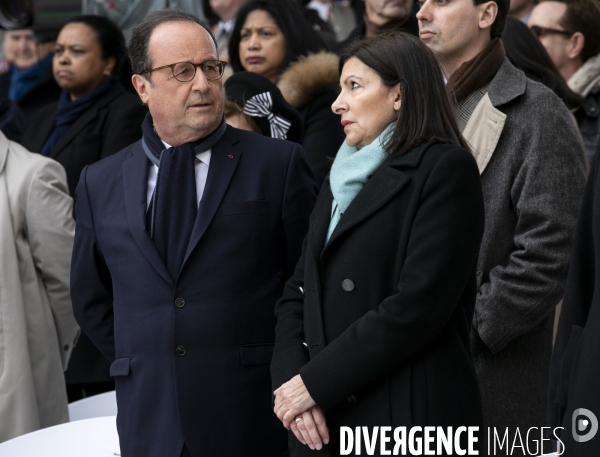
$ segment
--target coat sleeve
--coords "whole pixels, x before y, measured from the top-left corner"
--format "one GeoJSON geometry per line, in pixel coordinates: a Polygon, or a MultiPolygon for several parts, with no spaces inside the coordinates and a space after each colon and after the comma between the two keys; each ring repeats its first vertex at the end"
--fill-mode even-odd
{"type": "Polygon", "coordinates": [[[327,92],[316,99],[309,108],[305,116],[305,133],[302,142],[302,146],[306,153],[309,164],[314,174],[318,186],[321,186],[332,165],[333,159],[341,145],[345,140],[345,135],[340,122],[340,117],[331,111],[331,106],[337,95],[333,92],[327,92]]]}
{"type": "Polygon", "coordinates": [[[113,325],[114,320],[112,286],[111,276],[97,241],[94,226],[93,215],[87,185],[87,176],[88,166],[82,172],[76,192],[76,227],[72,261],[71,278],[71,295],[75,317],[84,332],[101,351],[108,360],[112,362],[115,358],[114,332],[113,325]]]}
{"type": "Polygon", "coordinates": [[[104,130],[102,147],[100,159],[110,156],[141,139],[142,135],[141,125],[148,111],[146,107],[141,102],[127,95],[127,97],[122,97],[123,101],[120,103],[115,103],[110,112],[104,130]]]}
{"type": "Polygon", "coordinates": [[[303,291],[304,283],[304,261],[307,243],[307,237],[305,237],[302,247],[302,253],[293,276],[286,282],[282,298],[277,303],[275,308],[276,324],[276,338],[271,365],[271,375],[273,391],[283,384],[299,373],[301,367],[309,361],[308,353],[304,345],[305,340],[304,333],[303,291]]]}
{"type": "Polygon", "coordinates": [[[293,273],[301,253],[302,242],[308,230],[309,218],[315,204],[317,189],[314,178],[301,146],[294,144],[287,170],[283,201],[282,215],[285,229],[286,255],[285,267],[283,281],[287,280],[293,273]]]}
{"type": "Polygon", "coordinates": [[[303,307],[301,289],[303,282],[303,259],[307,241],[302,242],[308,230],[310,215],[314,207],[316,199],[317,188],[302,149],[299,145],[295,145],[289,162],[286,185],[284,193],[283,216],[285,227],[286,251],[286,258],[284,274],[284,281],[294,274],[285,284],[283,298],[277,303],[275,313],[277,319],[276,332],[276,341],[271,365],[272,385],[274,390],[298,373],[299,368],[309,360],[302,344],[304,340],[302,326],[303,307]]]}
{"type": "Polygon", "coordinates": [[[65,171],[59,164],[51,160],[44,160],[35,172],[27,198],[26,215],[27,236],[37,271],[40,275],[47,294],[57,333],[64,371],[66,369],[79,329],[74,318],[69,293],[69,277],[75,224],[72,215],[73,203],[68,191],[65,171]]]}
{"type": "Polygon", "coordinates": [[[315,402],[326,411],[372,383],[384,378],[434,342],[446,326],[457,306],[476,264],[484,227],[484,207],[479,175],[474,159],[462,149],[455,148],[445,152],[433,167],[423,188],[411,228],[404,261],[397,285],[397,292],[383,300],[377,309],[367,312],[300,369],[302,379],[315,402]]]}
{"type": "MultiPolygon", "coordinates": [[[[582,145],[567,111],[558,98],[553,97],[539,108],[543,116],[537,121],[544,124],[544,129],[538,128],[522,132],[530,140],[523,146],[528,149],[526,157],[517,172],[510,189],[510,204],[514,209],[517,219],[513,237],[514,248],[507,262],[492,268],[487,278],[483,278],[479,289],[475,307],[474,326],[477,332],[490,351],[495,354],[503,349],[514,339],[530,330],[551,313],[562,297],[567,274],[572,240],[578,212],[585,185],[585,156],[582,145]]],[[[487,206],[493,209],[493,201],[487,206]]],[[[513,147],[520,147],[517,141],[513,147]]]]}
{"type": "Polygon", "coordinates": [[[590,178],[584,194],[576,230],[571,257],[571,261],[554,349],[551,362],[548,405],[548,425],[552,427],[562,426],[564,402],[559,398],[561,393],[565,393],[566,385],[570,375],[570,364],[573,354],[567,354],[569,345],[575,346],[575,341],[569,344],[572,336],[577,333],[577,328],[582,328],[586,326],[594,292],[597,267],[596,262],[594,244],[594,231],[598,234],[598,228],[593,225],[595,197],[597,200],[598,184],[600,177],[600,143],[593,162],[590,178]]]}

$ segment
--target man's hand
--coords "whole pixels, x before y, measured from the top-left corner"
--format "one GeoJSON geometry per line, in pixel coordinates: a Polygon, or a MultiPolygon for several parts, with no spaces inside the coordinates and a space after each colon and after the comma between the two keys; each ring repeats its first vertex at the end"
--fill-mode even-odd
{"type": "Polygon", "coordinates": [[[308,392],[300,376],[301,375],[297,375],[290,380],[282,385],[274,391],[275,401],[274,412],[281,421],[286,429],[290,430],[290,424],[295,417],[315,406],[316,404],[308,392]]]}
{"type": "Polygon", "coordinates": [[[290,427],[298,440],[303,444],[307,445],[313,450],[315,449],[320,450],[324,444],[329,444],[329,431],[326,425],[325,417],[321,410],[318,406],[315,406],[308,411],[305,411],[291,422],[290,427]]]}

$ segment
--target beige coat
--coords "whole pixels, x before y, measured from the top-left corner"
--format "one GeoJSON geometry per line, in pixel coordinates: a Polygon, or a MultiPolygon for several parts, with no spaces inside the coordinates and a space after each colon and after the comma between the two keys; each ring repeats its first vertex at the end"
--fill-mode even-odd
{"type": "Polygon", "coordinates": [[[63,372],[66,368],[78,330],[72,311],[69,293],[69,278],[74,229],[72,214],[72,201],[68,191],[64,169],[55,161],[29,152],[18,144],[9,141],[0,130],[0,418],[0,442],[43,428],[68,421],[67,399],[63,372]]]}

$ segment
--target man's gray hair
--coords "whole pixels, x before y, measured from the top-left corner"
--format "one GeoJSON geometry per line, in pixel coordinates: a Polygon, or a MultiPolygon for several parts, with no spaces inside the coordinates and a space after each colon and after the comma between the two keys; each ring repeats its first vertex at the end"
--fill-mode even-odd
{"type": "MultiPolygon", "coordinates": [[[[152,33],[156,27],[164,23],[173,22],[189,22],[197,24],[204,28],[210,35],[217,50],[217,44],[213,35],[207,27],[203,25],[197,17],[193,15],[180,10],[170,9],[162,9],[151,14],[133,29],[133,33],[129,45],[129,53],[133,74],[138,74],[142,75],[152,68],[152,62],[149,53],[149,41],[152,33]]],[[[149,75],[147,79],[151,80],[149,75]]]]}

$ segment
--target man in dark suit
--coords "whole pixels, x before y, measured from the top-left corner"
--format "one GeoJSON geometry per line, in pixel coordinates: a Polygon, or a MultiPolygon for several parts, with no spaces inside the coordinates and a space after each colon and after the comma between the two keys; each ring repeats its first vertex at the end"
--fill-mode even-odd
{"type": "Polygon", "coordinates": [[[119,411],[117,424],[124,457],[235,456],[282,456],[287,446],[286,432],[272,412],[269,367],[274,339],[274,305],[297,262],[316,195],[316,186],[301,146],[228,127],[223,120],[224,93],[221,78],[223,70],[213,37],[193,15],[164,9],[149,16],[135,29],[130,44],[134,86],[150,112],[143,125],[143,139],[118,153],[83,170],[77,190],[77,226],[72,269],[72,297],[76,318],[84,331],[112,363],[110,371],[115,378],[119,411]]]}

